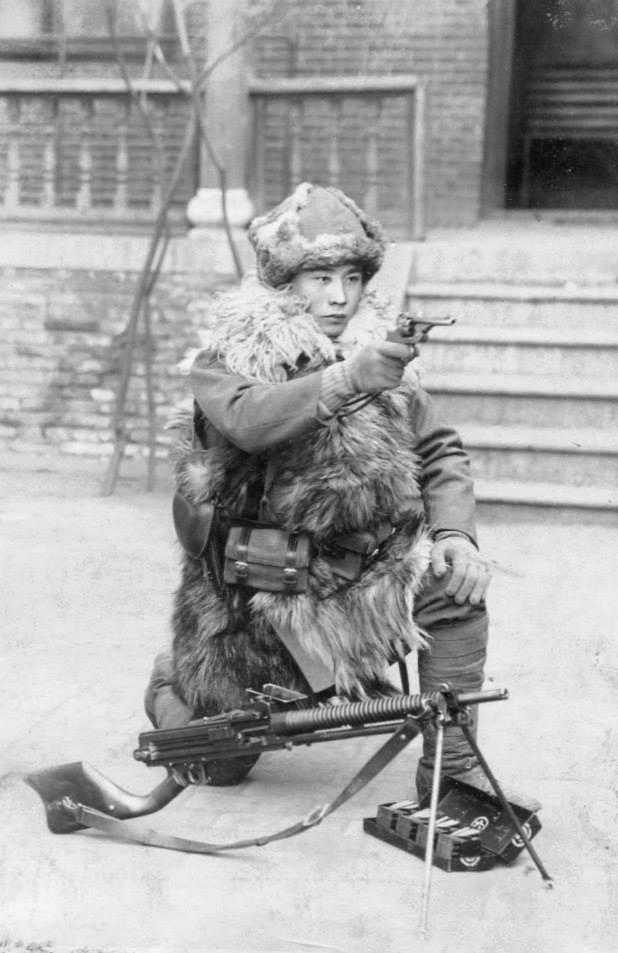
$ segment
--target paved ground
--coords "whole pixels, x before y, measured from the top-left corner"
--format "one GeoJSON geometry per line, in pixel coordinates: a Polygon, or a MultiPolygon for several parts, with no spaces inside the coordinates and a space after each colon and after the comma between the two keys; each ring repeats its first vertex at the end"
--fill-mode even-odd
{"type": "MultiPolygon", "coordinates": [[[[618,902],[615,715],[618,673],[617,529],[535,523],[496,523],[482,527],[483,548],[502,568],[495,575],[491,601],[493,630],[487,686],[510,688],[511,700],[486,708],[481,730],[484,749],[503,782],[540,799],[543,829],[534,843],[557,883],[550,892],[525,856],[512,867],[474,874],[433,873],[430,938],[420,940],[417,921],[423,876],[422,862],[363,834],[362,821],[381,802],[409,795],[418,748],[414,746],[351,802],[317,828],[295,839],[221,858],[188,856],[111,841],[91,832],[61,837],[48,833],[38,796],[20,781],[21,772],[58,763],[87,759],[125,788],[144,792],[163,776],[131,759],[137,733],[146,727],[140,701],[152,655],[165,640],[177,560],[166,486],[148,496],[133,479],[125,479],[112,499],[99,497],[95,469],[46,471],[47,461],[8,457],[0,466],[0,510],[3,599],[0,837],[0,950],[111,951],[154,953],[404,953],[421,949],[467,953],[608,953],[618,948],[618,902]]],[[[162,830],[218,840],[273,830],[332,797],[381,741],[366,739],[264,756],[245,785],[232,789],[193,788],[149,822],[162,830]]]]}

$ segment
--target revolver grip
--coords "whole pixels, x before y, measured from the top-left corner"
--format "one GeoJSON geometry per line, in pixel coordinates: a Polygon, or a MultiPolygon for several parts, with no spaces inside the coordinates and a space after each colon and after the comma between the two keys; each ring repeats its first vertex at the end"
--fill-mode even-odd
{"type": "Polygon", "coordinates": [[[395,329],[397,330],[392,330],[387,333],[385,340],[392,343],[403,344],[409,346],[414,346],[411,337],[403,335],[399,329],[395,329]]]}

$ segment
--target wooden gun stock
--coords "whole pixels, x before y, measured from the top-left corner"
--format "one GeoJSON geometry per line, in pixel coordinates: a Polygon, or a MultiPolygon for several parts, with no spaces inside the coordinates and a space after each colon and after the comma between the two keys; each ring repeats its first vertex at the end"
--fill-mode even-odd
{"type": "Polygon", "coordinates": [[[146,795],[137,795],[127,791],[108,779],[88,762],[74,762],[28,774],[25,778],[26,783],[38,793],[44,804],[49,829],[54,833],[70,833],[80,829],[84,829],[85,825],[76,822],[70,807],[75,804],[83,804],[122,820],[143,816],[157,812],[183,791],[184,787],[170,776],[146,795]]]}

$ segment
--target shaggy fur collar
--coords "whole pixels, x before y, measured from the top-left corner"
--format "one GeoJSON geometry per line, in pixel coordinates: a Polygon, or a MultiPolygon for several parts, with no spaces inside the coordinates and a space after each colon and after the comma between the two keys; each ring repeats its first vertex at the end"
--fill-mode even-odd
{"type": "Polygon", "coordinates": [[[217,295],[209,315],[209,328],[199,331],[201,348],[188,351],[180,365],[182,371],[187,374],[199,350],[210,350],[234,373],[262,382],[278,382],[288,379],[299,358],[303,357],[305,370],[310,371],[334,361],[339,352],[347,356],[356,349],[372,341],[383,340],[388,329],[395,326],[397,312],[388,301],[372,291],[364,293],[358,309],[336,345],[324,334],[307,310],[307,302],[287,288],[279,290],[263,284],[252,274],[246,277],[239,289],[217,295]]]}

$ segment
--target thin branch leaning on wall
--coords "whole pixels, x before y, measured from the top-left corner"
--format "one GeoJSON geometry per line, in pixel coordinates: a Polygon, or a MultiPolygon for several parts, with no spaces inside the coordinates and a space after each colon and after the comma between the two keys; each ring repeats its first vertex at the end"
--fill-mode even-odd
{"type": "MultiPolygon", "coordinates": [[[[166,58],[156,28],[142,9],[141,27],[147,41],[143,77],[148,79],[156,62],[189,101],[191,108],[181,147],[175,158],[174,166],[154,222],[146,257],[137,282],[126,325],[120,336],[124,346],[119,380],[112,419],[114,447],[102,485],[102,496],[111,495],[115,489],[129,437],[126,409],[127,398],[141,318],[144,323],[145,351],[145,371],[148,411],[148,466],[147,489],[153,491],[155,484],[156,440],[156,411],[153,393],[153,348],[150,299],[161,269],[170,238],[169,215],[187,158],[197,139],[202,142],[217,172],[220,186],[223,226],[238,277],[242,277],[242,265],[228,217],[226,169],[207,130],[206,93],[209,77],[218,66],[265,29],[280,12],[284,0],[272,0],[255,14],[246,30],[229,46],[199,68],[189,40],[186,19],[186,4],[180,0],[172,0],[182,61],[190,79],[183,79],[166,58]]],[[[118,64],[130,98],[140,113],[153,146],[160,170],[164,168],[165,150],[163,139],[152,120],[151,107],[147,94],[136,91],[123,55],[116,28],[118,0],[106,0],[106,17],[118,64]]]]}

